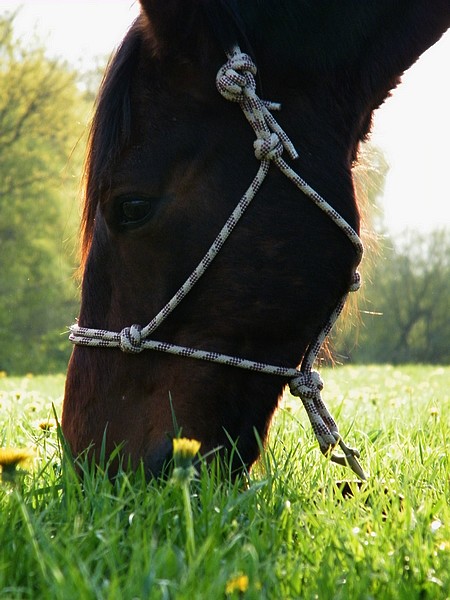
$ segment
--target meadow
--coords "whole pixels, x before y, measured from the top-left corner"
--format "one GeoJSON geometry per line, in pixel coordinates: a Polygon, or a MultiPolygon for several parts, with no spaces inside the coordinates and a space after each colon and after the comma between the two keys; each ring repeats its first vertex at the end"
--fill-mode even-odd
{"type": "Polygon", "coordinates": [[[286,394],[276,417],[262,458],[245,480],[232,482],[224,465],[215,464],[194,474],[146,483],[142,474],[121,472],[112,484],[102,469],[95,470],[85,461],[83,484],[75,474],[72,463],[62,451],[62,442],[53,419],[60,414],[64,376],[11,378],[0,377],[0,447],[29,448],[34,455],[12,475],[4,470],[0,484],[0,598],[17,599],[196,599],[244,598],[271,599],[450,599],[450,367],[422,366],[347,366],[321,371],[325,382],[324,397],[347,443],[360,449],[362,465],[371,477],[363,487],[350,484],[352,495],[343,495],[337,480],[353,479],[351,472],[322,458],[299,400],[286,394]]]}

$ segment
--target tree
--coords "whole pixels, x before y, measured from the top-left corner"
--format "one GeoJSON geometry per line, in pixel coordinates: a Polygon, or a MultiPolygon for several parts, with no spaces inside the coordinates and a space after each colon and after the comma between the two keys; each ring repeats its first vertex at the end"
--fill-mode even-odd
{"type": "Polygon", "coordinates": [[[394,245],[387,237],[382,257],[377,262],[372,275],[372,282],[368,282],[360,307],[362,320],[359,333],[359,348],[352,347],[348,337],[336,341],[340,353],[350,355],[359,362],[389,362],[394,363],[416,362],[446,364],[450,363],[450,321],[448,317],[448,299],[450,295],[450,230],[443,229],[427,234],[420,234],[416,232],[406,232],[394,245]]]}
{"type": "Polygon", "coordinates": [[[448,363],[450,359],[450,322],[448,318],[448,299],[450,295],[450,231],[443,229],[422,236],[415,232],[407,232],[390,251],[385,260],[379,263],[376,276],[377,282],[374,288],[372,303],[381,314],[381,318],[366,321],[366,336],[370,336],[372,348],[371,355],[374,360],[382,360],[384,356],[389,355],[389,361],[394,363],[413,362],[448,363]]]}
{"type": "Polygon", "coordinates": [[[0,17],[0,340],[0,370],[15,372],[61,369],[65,367],[70,349],[65,336],[60,336],[77,313],[76,287],[73,278],[78,210],[74,208],[77,199],[78,175],[81,169],[80,149],[73,153],[83,133],[88,106],[76,84],[76,75],[64,64],[47,58],[42,47],[26,50],[13,37],[14,17],[0,17]]]}

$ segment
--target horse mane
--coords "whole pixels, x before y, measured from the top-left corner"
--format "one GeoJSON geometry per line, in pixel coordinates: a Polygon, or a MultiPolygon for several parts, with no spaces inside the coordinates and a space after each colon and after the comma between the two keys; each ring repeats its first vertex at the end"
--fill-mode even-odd
{"type": "Polygon", "coordinates": [[[130,87],[142,40],[142,35],[136,21],[110,61],[105,72],[97,99],[90,130],[83,175],[84,187],[84,203],[81,224],[81,266],[83,270],[92,241],[95,218],[101,194],[110,188],[112,169],[120,151],[130,138],[131,130],[130,87]]]}

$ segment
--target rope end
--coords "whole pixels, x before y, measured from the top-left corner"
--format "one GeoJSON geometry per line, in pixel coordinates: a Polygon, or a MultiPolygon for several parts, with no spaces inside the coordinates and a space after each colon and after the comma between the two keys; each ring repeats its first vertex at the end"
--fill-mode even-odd
{"type": "Polygon", "coordinates": [[[343,456],[331,454],[329,459],[334,463],[349,467],[362,481],[367,481],[367,477],[364,472],[358,460],[360,458],[360,454],[358,450],[348,447],[341,438],[338,443],[343,451],[343,456]]]}

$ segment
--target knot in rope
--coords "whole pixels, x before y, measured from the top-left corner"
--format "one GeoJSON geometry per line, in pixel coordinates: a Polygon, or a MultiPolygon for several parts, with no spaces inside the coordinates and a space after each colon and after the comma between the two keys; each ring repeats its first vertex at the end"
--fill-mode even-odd
{"type": "Polygon", "coordinates": [[[259,138],[255,140],[253,144],[255,151],[255,155],[258,160],[275,160],[281,156],[284,150],[282,143],[279,137],[276,133],[271,133],[265,138],[259,138]]]}
{"type": "Polygon", "coordinates": [[[135,324],[125,328],[120,332],[120,348],[123,352],[128,353],[132,353],[136,354],[141,352],[143,349],[142,345],[141,326],[135,324]]]}
{"type": "Polygon", "coordinates": [[[350,292],[355,292],[359,290],[361,286],[361,276],[359,272],[355,270],[353,277],[352,282],[349,289],[350,292]]]}
{"type": "Polygon", "coordinates": [[[256,87],[254,76],[257,72],[257,68],[249,56],[244,53],[233,55],[219,70],[216,79],[216,86],[220,94],[226,99],[233,102],[243,102],[250,93],[255,91],[256,87]]]}
{"type": "Polygon", "coordinates": [[[319,373],[316,371],[312,371],[308,373],[304,372],[290,380],[289,385],[291,394],[298,397],[313,400],[319,397],[320,399],[320,393],[324,385],[319,373]]]}
{"type": "Polygon", "coordinates": [[[216,79],[216,86],[219,92],[225,99],[239,104],[246,118],[255,132],[257,138],[255,148],[255,154],[259,160],[276,160],[280,158],[282,147],[286,149],[293,160],[298,157],[297,153],[292,143],[270,112],[282,108],[279,103],[262,100],[256,92],[255,76],[257,72],[257,67],[248,55],[235,48],[232,53],[228,55],[228,61],[219,69],[216,79]],[[278,140],[272,137],[272,132],[278,136],[278,140]]]}

